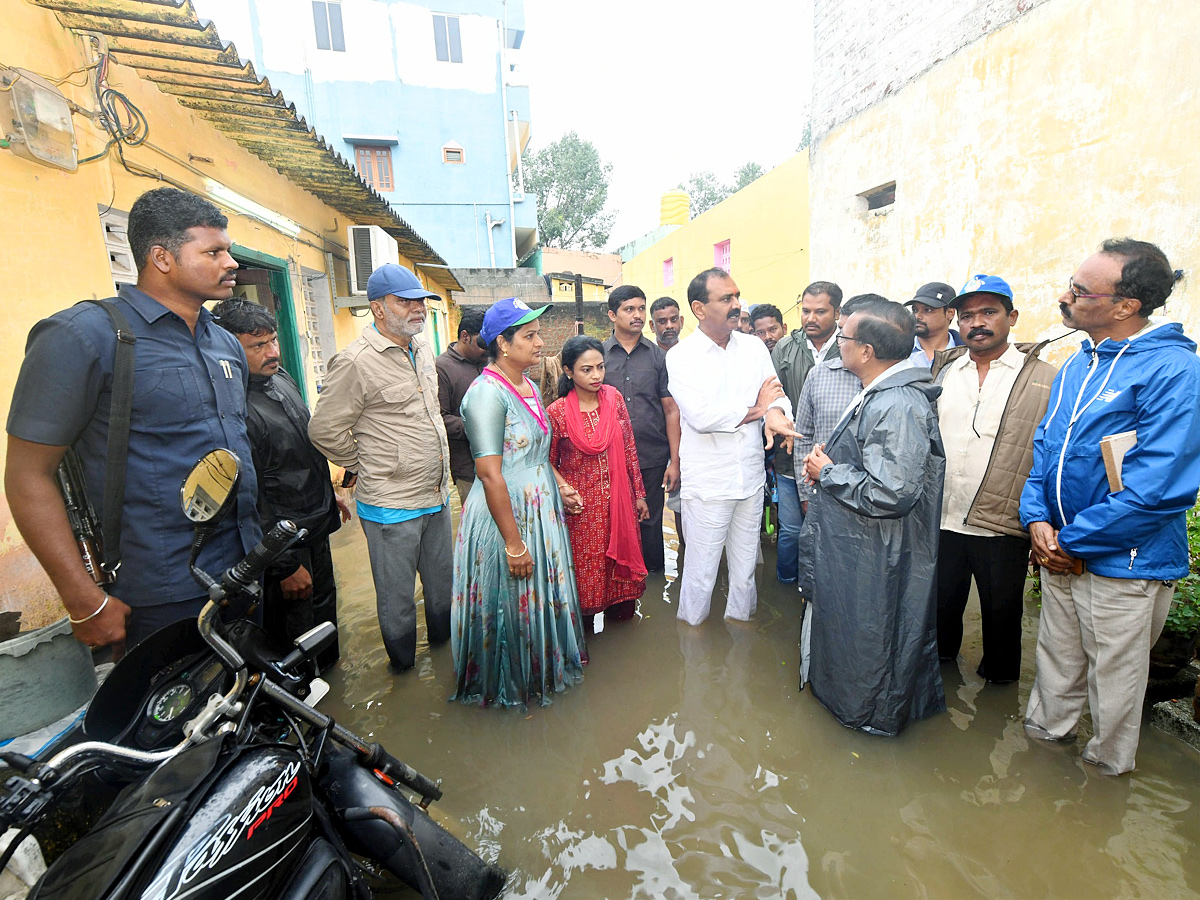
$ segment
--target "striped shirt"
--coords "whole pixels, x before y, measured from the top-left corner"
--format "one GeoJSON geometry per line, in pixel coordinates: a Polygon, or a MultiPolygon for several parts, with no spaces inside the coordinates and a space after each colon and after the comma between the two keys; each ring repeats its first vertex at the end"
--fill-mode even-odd
{"type": "Polygon", "coordinates": [[[820,363],[809,372],[798,400],[796,416],[796,429],[803,437],[795,440],[794,457],[797,461],[797,483],[803,499],[806,491],[811,493],[812,487],[803,484],[802,461],[816,443],[825,443],[849,405],[861,390],[862,385],[857,376],[844,368],[840,358],[833,358],[820,363]]]}

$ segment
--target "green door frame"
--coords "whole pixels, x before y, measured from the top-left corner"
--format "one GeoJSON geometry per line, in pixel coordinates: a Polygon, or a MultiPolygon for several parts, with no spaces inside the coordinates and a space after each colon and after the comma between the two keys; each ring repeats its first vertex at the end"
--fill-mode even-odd
{"type": "Polygon", "coordinates": [[[236,259],[268,270],[270,289],[279,299],[276,315],[281,348],[281,364],[296,383],[307,404],[306,380],[300,350],[299,334],[295,319],[292,285],[287,260],[235,244],[231,250],[231,255],[236,259]]]}

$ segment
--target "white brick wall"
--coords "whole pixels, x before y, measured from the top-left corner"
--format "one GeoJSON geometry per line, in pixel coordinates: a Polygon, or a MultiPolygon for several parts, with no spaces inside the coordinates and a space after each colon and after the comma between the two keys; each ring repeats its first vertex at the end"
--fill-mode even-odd
{"type": "Polygon", "coordinates": [[[1047,0],[923,0],[917,3],[886,3],[879,0],[814,0],[814,50],[812,122],[814,144],[832,128],[893,93],[937,63],[980,38],[1004,26],[1047,0]]]}

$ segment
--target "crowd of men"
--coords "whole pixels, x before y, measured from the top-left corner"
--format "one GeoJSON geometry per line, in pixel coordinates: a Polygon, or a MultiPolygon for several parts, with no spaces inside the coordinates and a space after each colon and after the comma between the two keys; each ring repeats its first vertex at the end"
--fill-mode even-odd
{"type": "MultiPolygon", "coordinates": [[[[984,651],[977,673],[992,684],[1019,680],[1025,579],[1031,559],[1043,579],[1035,676],[1025,720],[1029,734],[1051,741],[1072,740],[1086,702],[1094,728],[1082,758],[1115,775],[1133,769],[1150,646],[1162,629],[1175,581],[1189,569],[1184,521],[1200,486],[1200,357],[1178,324],[1151,317],[1170,295],[1176,275],[1156,245],[1126,239],[1107,242],[1074,272],[1058,302],[1064,326],[1087,336],[1060,371],[1041,357],[1048,342],[1013,343],[1017,299],[1005,279],[981,273],[957,291],[941,281],[924,284],[903,305],[868,292],[845,299],[838,284],[817,280],[801,292],[800,327],[788,333],[782,311],[770,302],[747,307],[730,273],[714,267],[691,279],[685,303],[697,326],[686,338],[679,302],[625,284],[610,292],[605,378],[626,400],[651,516],[641,526],[646,570],[664,570],[663,503],[675,511],[681,541],[678,618],[697,627],[708,617],[722,555],[729,573],[724,618],[743,622],[755,613],[767,466],[774,472],[779,521],[776,579],[795,586],[803,605],[802,674],[817,698],[847,726],[887,735],[945,708],[940,665],[958,657],[971,582],[980,596],[984,651]]],[[[14,521],[61,595],[77,638],[91,647],[136,642],[170,621],[196,615],[207,597],[189,576],[190,526],[174,500],[190,465],[214,446],[229,447],[244,463],[231,513],[214,531],[198,563],[212,573],[235,564],[275,522],[288,517],[307,529],[308,538],[278,559],[265,578],[262,623],[281,644],[337,614],[329,536],[351,513],[331,485],[329,464],[343,468],[368,545],[384,647],[394,672],[413,668],[416,654],[415,580],[421,578],[428,638],[435,646],[450,638],[451,481],[464,499],[476,474],[458,407],[485,362],[481,311],[464,310],[455,342],[437,358],[423,336],[429,292],[409,269],[385,264],[367,282],[371,321],[360,336],[332,359],[314,412],[281,364],[276,322],[268,309],[233,297],[237,268],[222,212],[193,195],[165,187],[142,195],[130,211],[129,236],[140,277],[106,305],[86,302],[39,322],[31,333],[11,406],[5,486],[14,521]],[[68,447],[78,454],[92,500],[110,500],[114,422],[129,420],[119,521],[119,572],[98,584],[82,563],[55,476],[68,447]],[[132,386],[122,381],[117,346],[136,345],[132,386]]]]}
{"type": "Polygon", "coordinates": [[[1064,326],[1087,336],[1060,371],[1041,357],[1049,341],[1014,344],[1010,335],[1020,316],[1011,287],[998,275],[977,274],[958,291],[942,281],[921,285],[903,305],[869,293],[849,298],[832,282],[813,282],[801,295],[801,327],[787,334],[783,313],[770,302],[747,307],[729,274],[717,268],[698,274],[687,290],[697,329],[679,342],[677,317],[658,316],[675,302],[661,297],[652,307],[652,325],[667,359],[668,387],[680,410],[683,556],[678,616],[693,625],[707,617],[721,551],[729,568],[726,619],[746,619],[757,605],[754,565],[768,459],[775,472],[779,523],[777,580],[797,584],[803,597],[802,678],[844,725],[888,735],[946,708],[939,665],[957,659],[972,581],[980,599],[983,652],[977,671],[989,684],[1011,684],[1021,677],[1021,628],[1028,566],[1040,569],[1042,594],[1034,683],[1025,719],[1029,734],[1050,741],[1073,741],[1085,704],[1092,710],[1092,734],[1081,757],[1111,775],[1134,769],[1150,647],[1162,629],[1176,580],[1189,571],[1185,519],[1200,486],[1200,358],[1179,324],[1157,318],[1177,278],[1162,250],[1146,241],[1108,240],[1072,274],[1058,304],[1064,326]],[[1105,445],[1124,437],[1126,450],[1114,458],[1105,445]]]}

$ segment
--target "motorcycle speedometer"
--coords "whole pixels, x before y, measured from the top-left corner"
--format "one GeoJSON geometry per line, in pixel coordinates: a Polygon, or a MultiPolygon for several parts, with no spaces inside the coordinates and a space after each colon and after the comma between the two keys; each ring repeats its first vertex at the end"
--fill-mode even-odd
{"type": "Polygon", "coordinates": [[[151,700],[149,707],[149,713],[152,720],[159,723],[167,723],[173,721],[187,710],[191,704],[194,696],[193,688],[186,683],[176,683],[168,686],[151,700]]]}

